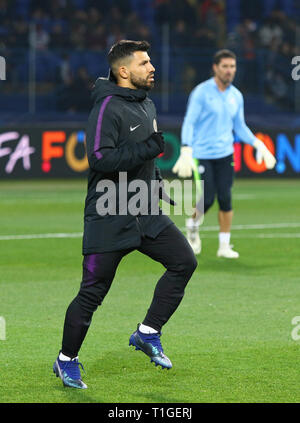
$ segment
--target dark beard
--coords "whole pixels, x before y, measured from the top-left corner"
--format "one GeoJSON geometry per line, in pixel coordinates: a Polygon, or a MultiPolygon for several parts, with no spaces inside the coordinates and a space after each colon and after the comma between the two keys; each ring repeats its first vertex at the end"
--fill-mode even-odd
{"type": "Polygon", "coordinates": [[[228,81],[229,80],[226,80],[219,78],[220,80],[223,84],[223,85],[227,86],[231,84],[233,82],[233,78],[228,81]]]}
{"type": "Polygon", "coordinates": [[[131,73],[130,76],[131,81],[132,85],[133,85],[138,89],[142,89],[147,91],[151,90],[154,86],[154,82],[148,83],[147,84],[147,79],[137,78],[131,73]]]}

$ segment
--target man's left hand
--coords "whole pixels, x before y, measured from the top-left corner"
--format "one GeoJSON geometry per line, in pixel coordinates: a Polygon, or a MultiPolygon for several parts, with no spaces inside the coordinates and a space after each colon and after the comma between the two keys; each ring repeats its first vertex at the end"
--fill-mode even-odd
{"type": "Polygon", "coordinates": [[[276,159],[273,155],[268,149],[262,141],[257,138],[254,142],[253,146],[257,149],[258,157],[257,155],[257,160],[258,164],[261,164],[263,160],[264,161],[267,168],[268,169],[272,169],[275,167],[276,163],[276,159]]]}

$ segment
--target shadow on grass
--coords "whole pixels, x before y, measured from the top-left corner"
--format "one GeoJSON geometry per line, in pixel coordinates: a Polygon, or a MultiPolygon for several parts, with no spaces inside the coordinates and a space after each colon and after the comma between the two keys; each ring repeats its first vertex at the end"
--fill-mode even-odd
{"type": "Polygon", "coordinates": [[[155,367],[154,363],[150,363],[150,358],[146,356],[141,352],[137,352],[133,349],[121,353],[117,351],[109,351],[103,354],[98,360],[91,363],[89,372],[93,373],[93,378],[95,382],[100,381],[105,392],[105,402],[115,402],[124,403],[129,402],[152,403],[178,403],[183,402],[183,397],[167,393],[172,391],[175,374],[173,369],[170,370],[162,369],[159,366],[155,367]],[[111,398],[107,401],[107,397],[111,398]]]}
{"type": "MultiPolygon", "coordinates": [[[[56,392],[62,395],[60,403],[101,403],[106,402],[101,400],[101,397],[99,397],[99,393],[93,396],[93,390],[89,385],[87,389],[80,389],[67,387],[63,386],[62,381],[57,377],[57,384],[54,388],[56,392]]],[[[83,379],[85,382],[84,376],[83,379]]]]}
{"type": "MultiPolygon", "coordinates": [[[[137,402],[148,403],[166,403],[170,404],[177,403],[186,403],[186,400],[178,398],[178,397],[175,398],[171,396],[158,394],[154,392],[152,393],[142,393],[144,394],[138,393],[136,394],[137,402]],[[140,401],[137,399],[141,399],[140,401]]],[[[155,388],[152,389],[155,390],[155,388]]]]}
{"type": "Polygon", "coordinates": [[[168,393],[174,389],[173,384],[175,375],[173,370],[163,370],[159,367],[155,367],[143,353],[132,350],[121,353],[117,351],[108,351],[100,356],[98,359],[93,358],[86,365],[86,374],[82,373],[83,380],[88,385],[88,389],[84,390],[64,387],[60,379],[56,379],[57,383],[54,387],[55,391],[61,395],[61,403],[110,403],[114,404],[123,403],[183,403],[184,399],[180,394],[168,393]]]}
{"type": "Polygon", "coordinates": [[[65,387],[61,385],[60,387],[56,387],[56,390],[60,392],[63,395],[64,399],[61,403],[104,403],[98,395],[92,396],[92,395],[87,392],[89,392],[89,388],[84,390],[80,389],[72,388],[65,387]]]}
{"type": "Polygon", "coordinates": [[[269,265],[265,263],[259,264],[253,262],[253,264],[245,263],[242,258],[237,259],[228,259],[224,258],[212,259],[202,258],[199,256],[197,256],[198,263],[198,267],[196,271],[203,273],[221,273],[240,274],[244,275],[246,271],[248,275],[249,274],[258,274],[260,269],[265,272],[267,268],[274,269],[274,263],[270,263],[269,265]]]}

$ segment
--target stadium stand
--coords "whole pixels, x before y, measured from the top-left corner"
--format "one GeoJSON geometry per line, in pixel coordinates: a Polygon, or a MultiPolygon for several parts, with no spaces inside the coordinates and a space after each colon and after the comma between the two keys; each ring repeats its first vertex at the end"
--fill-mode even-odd
{"type": "Polygon", "coordinates": [[[247,111],[293,112],[295,107],[294,100],[291,58],[300,54],[299,41],[297,46],[296,35],[299,30],[300,7],[295,0],[263,0],[264,7],[256,7],[259,0],[177,0],[81,0],[0,0],[0,54],[7,60],[6,83],[1,82],[0,116],[23,115],[28,113],[30,100],[32,105],[31,114],[35,116],[42,113],[53,116],[64,114],[69,118],[87,113],[90,107],[89,92],[96,77],[107,75],[106,53],[111,44],[122,38],[145,39],[152,43],[152,60],[157,69],[157,84],[152,96],[156,102],[159,111],[175,114],[182,114],[191,88],[209,76],[212,55],[217,48],[227,47],[235,51],[238,57],[238,72],[235,83],[247,96],[247,111]],[[167,92],[168,106],[162,110],[161,92],[167,92]],[[168,72],[163,65],[166,51],[168,55],[168,72]]]}

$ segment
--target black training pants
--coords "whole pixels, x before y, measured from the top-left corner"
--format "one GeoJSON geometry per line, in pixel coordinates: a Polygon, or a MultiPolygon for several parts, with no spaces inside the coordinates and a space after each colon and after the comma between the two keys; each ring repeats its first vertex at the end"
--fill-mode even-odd
{"type": "MultiPolygon", "coordinates": [[[[176,226],[172,224],[163,230],[155,239],[144,237],[137,250],[163,265],[166,270],[156,285],[152,301],[144,319],[143,323],[159,331],[172,315],[182,300],[185,288],[197,265],[195,256],[189,244],[184,236],[176,226]]],[[[68,356],[76,358],[91,322],[93,313],[102,302],[109,290],[115,275],[118,266],[123,257],[135,249],[85,255],[83,261],[83,276],[79,292],[69,306],[66,312],[62,344],[62,352],[68,356]]]]}

